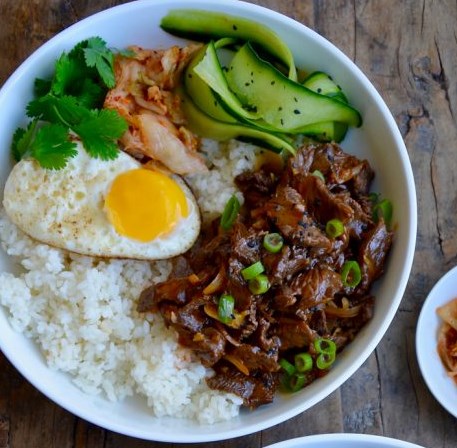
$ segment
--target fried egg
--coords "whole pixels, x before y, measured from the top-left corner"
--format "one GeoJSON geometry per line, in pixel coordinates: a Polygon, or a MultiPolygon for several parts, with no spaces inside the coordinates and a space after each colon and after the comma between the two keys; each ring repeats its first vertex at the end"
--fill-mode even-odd
{"type": "Polygon", "coordinates": [[[200,214],[195,198],[187,185],[180,177],[159,171],[145,168],[128,154],[121,152],[115,160],[105,161],[90,157],[80,145],[77,157],[69,160],[65,168],[57,171],[41,168],[35,160],[22,160],[13,167],[5,186],[3,203],[7,214],[18,227],[31,237],[47,244],[81,254],[93,256],[152,260],[170,258],[188,250],[197,239],[200,229],[200,214]]]}

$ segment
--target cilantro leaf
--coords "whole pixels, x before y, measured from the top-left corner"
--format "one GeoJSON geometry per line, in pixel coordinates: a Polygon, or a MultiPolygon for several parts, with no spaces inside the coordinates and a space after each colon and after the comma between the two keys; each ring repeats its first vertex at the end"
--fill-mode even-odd
{"type": "Polygon", "coordinates": [[[36,78],[34,87],[35,89],[35,94],[38,96],[43,96],[50,92],[51,88],[52,82],[51,80],[46,80],[38,78],[36,78]]]}
{"type": "Polygon", "coordinates": [[[119,150],[116,142],[127,129],[127,123],[118,113],[112,110],[103,109],[99,111],[91,111],[91,116],[72,128],[75,133],[81,138],[84,147],[89,154],[93,157],[99,158],[103,160],[111,160],[116,158],[119,150]]]}
{"type": "Polygon", "coordinates": [[[87,40],[87,47],[83,49],[85,60],[88,67],[95,67],[97,70],[104,83],[108,88],[112,88],[115,86],[114,65],[114,56],[111,50],[106,47],[106,42],[99,37],[94,37],[87,40]]]}
{"type": "Polygon", "coordinates": [[[92,68],[88,67],[85,62],[83,56],[79,57],[75,55],[71,56],[69,54],[63,53],[56,63],[55,72],[51,87],[53,94],[57,96],[64,96],[71,95],[78,99],[79,103],[89,108],[95,108],[102,105],[106,92],[105,86],[100,85],[96,71],[92,68]]]}
{"type": "Polygon", "coordinates": [[[57,96],[67,94],[71,89],[75,90],[75,84],[79,84],[79,81],[84,73],[84,65],[82,68],[80,63],[75,58],[70,58],[68,54],[63,53],[56,62],[55,67],[55,73],[51,87],[52,93],[57,96]]]}
{"type": "Polygon", "coordinates": [[[26,156],[29,151],[30,146],[33,140],[37,123],[37,119],[29,123],[26,129],[22,128],[17,128],[13,136],[12,149],[13,156],[16,161],[19,161],[26,156]]]}
{"type": "Polygon", "coordinates": [[[27,114],[31,117],[47,121],[52,123],[61,124],[70,127],[79,123],[84,119],[90,116],[91,111],[85,107],[79,104],[77,98],[71,96],[57,97],[51,94],[48,94],[30,102],[27,107],[27,114]]]}
{"type": "Polygon", "coordinates": [[[106,94],[106,90],[90,78],[85,78],[82,83],[81,87],[81,91],[76,96],[79,104],[89,109],[93,109],[98,108],[103,104],[106,94]]]}
{"type": "Polygon", "coordinates": [[[93,37],[80,42],[68,53],[63,52],[56,62],[53,78],[47,80],[36,78],[35,83],[36,98],[27,104],[26,113],[32,120],[26,128],[18,128],[14,134],[11,148],[13,156],[17,161],[27,156],[34,157],[44,168],[59,169],[65,166],[69,157],[73,157],[77,152],[76,143],[70,140],[70,132],[77,134],[88,153],[93,157],[98,157],[105,160],[114,159],[118,153],[117,141],[127,129],[127,122],[115,111],[101,109],[107,90],[115,86],[114,61],[114,54],[106,45],[105,41],[99,37],[93,37]]]}
{"type": "Polygon", "coordinates": [[[26,112],[28,116],[35,119],[39,119],[51,122],[58,122],[59,120],[54,109],[55,100],[56,98],[51,94],[47,94],[31,101],[30,101],[26,107],[26,112]]]}
{"type": "Polygon", "coordinates": [[[76,143],[69,140],[68,129],[63,126],[56,124],[46,124],[37,130],[34,140],[31,147],[31,154],[39,163],[44,168],[57,170],[65,167],[69,158],[76,156],[78,151],[77,150],[76,143]]]}

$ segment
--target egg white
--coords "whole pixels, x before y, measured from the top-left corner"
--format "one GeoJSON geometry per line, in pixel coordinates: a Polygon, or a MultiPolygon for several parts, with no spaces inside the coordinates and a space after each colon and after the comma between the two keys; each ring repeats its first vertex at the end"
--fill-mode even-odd
{"type": "Polygon", "coordinates": [[[120,235],[110,222],[104,209],[105,198],[115,177],[123,172],[141,167],[140,163],[122,151],[115,160],[105,161],[90,157],[79,143],[78,155],[70,160],[65,168],[57,171],[41,168],[35,160],[28,159],[22,160],[13,167],[5,185],[3,205],[10,219],[23,231],[33,238],[47,244],[81,254],[93,256],[155,260],[169,258],[187,251],[195,241],[200,231],[200,213],[195,199],[190,189],[180,177],[172,176],[183,191],[187,199],[189,214],[178,222],[170,233],[148,242],[142,242],[120,235]]]}

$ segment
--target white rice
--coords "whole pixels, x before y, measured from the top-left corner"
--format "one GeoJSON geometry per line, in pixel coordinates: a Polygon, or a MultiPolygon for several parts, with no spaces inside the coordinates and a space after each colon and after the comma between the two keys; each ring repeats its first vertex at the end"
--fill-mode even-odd
{"type": "MultiPolygon", "coordinates": [[[[230,419],[239,413],[241,399],[233,395],[209,389],[204,378],[212,373],[193,359],[190,351],[178,346],[175,332],[165,327],[161,316],[151,314],[144,316],[136,312],[136,302],[142,290],[148,285],[165,280],[171,272],[171,262],[166,260],[152,263],[126,260],[103,260],[69,253],[34,241],[17,228],[0,207],[0,242],[4,251],[16,261],[22,270],[20,274],[0,273],[0,304],[4,306],[12,327],[35,341],[41,350],[50,368],[68,373],[76,385],[89,394],[103,394],[107,399],[115,401],[137,394],[144,397],[154,416],[171,416],[191,419],[207,424],[230,419]]],[[[234,176],[253,167],[256,152],[253,146],[232,142],[221,145],[206,140],[203,147],[211,169],[202,176],[188,176],[187,180],[196,194],[204,219],[210,219],[220,213],[229,197],[237,191],[233,183],[234,176]]]]}
{"type": "Polygon", "coordinates": [[[186,176],[186,179],[195,194],[202,213],[203,220],[207,222],[220,214],[230,197],[235,193],[242,204],[243,197],[234,184],[233,178],[245,171],[253,169],[258,154],[261,149],[252,145],[234,140],[219,144],[211,140],[203,140],[202,149],[202,153],[206,157],[208,166],[211,168],[207,173],[186,176]]]}

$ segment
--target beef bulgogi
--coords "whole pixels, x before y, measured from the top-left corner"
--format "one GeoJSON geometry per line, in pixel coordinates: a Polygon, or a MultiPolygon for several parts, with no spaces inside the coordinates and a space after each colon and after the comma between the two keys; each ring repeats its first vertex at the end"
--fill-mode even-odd
{"type": "Polygon", "coordinates": [[[374,174],[368,162],[346,153],[337,144],[309,144],[301,147],[295,156],[289,159],[280,173],[262,168],[254,172],[246,172],[236,178],[236,182],[245,199],[244,204],[230,228],[223,230],[218,219],[206,228],[193,248],[175,262],[175,268],[169,280],[144,290],[139,301],[139,312],[159,311],[167,324],[176,330],[181,344],[191,349],[204,366],[213,368],[214,374],[206,380],[211,388],[230,392],[242,397],[244,405],[253,408],[272,401],[283,375],[287,375],[287,366],[294,368],[294,357],[305,352],[312,362],[300,378],[300,388],[327,373],[331,363],[316,363],[318,346],[323,341],[333,345],[337,354],[349,343],[373,314],[375,300],[370,291],[373,283],[383,272],[385,261],[392,243],[393,234],[382,216],[374,216],[374,205],[368,192],[374,174]]]}

